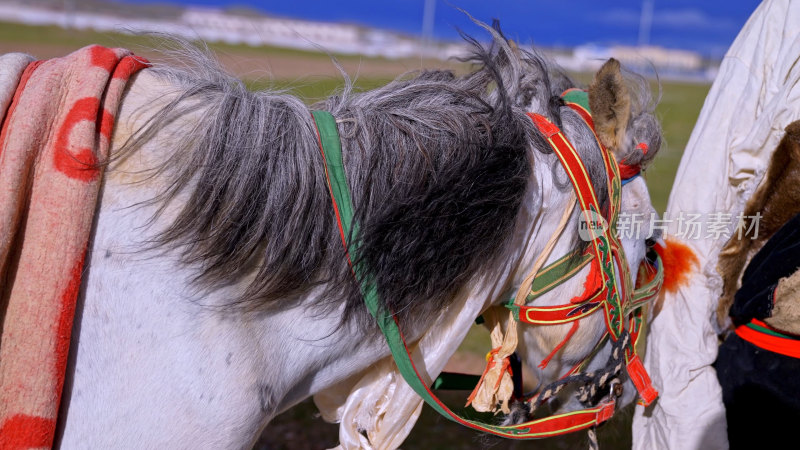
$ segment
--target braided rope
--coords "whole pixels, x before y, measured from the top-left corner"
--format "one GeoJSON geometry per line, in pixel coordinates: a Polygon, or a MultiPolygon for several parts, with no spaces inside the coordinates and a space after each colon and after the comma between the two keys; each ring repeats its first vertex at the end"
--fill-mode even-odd
{"type": "Polygon", "coordinates": [[[532,413],[540,404],[554,397],[567,386],[571,384],[581,383],[582,385],[578,390],[578,400],[584,404],[592,403],[598,392],[608,385],[610,381],[615,380],[623,368],[625,363],[624,356],[624,350],[628,346],[630,339],[630,335],[627,330],[623,330],[619,339],[615,342],[609,359],[605,367],[598,371],[593,371],[569,376],[554,382],[546,386],[536,398],[531,400],[531,409],[532,413]]]}
{"type": "MultiPolygon", "coordinates": [[[[544,388],[536,398],[531,400],[529,415],[540,405],[555,396],[568,385],[582,382],[582,386],[578,388],[578,400],[584,404],[596,403],[597,394],[606,386],[610,386],[608,396],[620,396],[616,388],[620,383],[618,377],[624,366],[625,362],[624,357],[626,348],[630,341],[630,334],[624,329],[619,338],[614,344],[606,366],[602,370],[573,375],[554,382],[544,388]]],[[[589,450],[599,450],[596,426],[587,429],[589,450]]]]}
{"type": "MultiPolygon", "coordinates": [[[[573,375],[554,382],[544,388],[538,396],[530,401],[530,415],[541,404],[555,396],[568,385],[576,383],[584,383],[578,390],[578,399],[582,404],[598,403],[594,400],[603,388],[610,385],[608,396],[618,396],[622,394],[616,389],[620,382],[618,377],[624,366],[625,349],[630,341],[630,334],[624,329],[619,338],[614,344],[606,366],[602,370],[573,375]]],[[[597,426],[587,429],[589,450],[600,450],[597,436],[597,426]]]]}
{"type": "Polygon", "coordinates": [[[589,444],[588,446],[589,450],[599,450],[599,443],[598,443],[596,427],[591,427],[587,429],[589,444]]]}

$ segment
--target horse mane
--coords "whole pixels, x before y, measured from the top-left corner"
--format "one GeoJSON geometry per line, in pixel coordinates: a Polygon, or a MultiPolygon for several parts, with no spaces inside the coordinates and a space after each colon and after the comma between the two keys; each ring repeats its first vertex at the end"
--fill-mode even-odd
{"type": "MultiPolygon", "coordinates": [[[[281,91],[249,91],[241,80],[226,73],[209,52],[179,40],[173,41],[183,67],[156,65],[152,71],[177,89],[174,97],[133,134],[117,155],[139,149],[169,125],[190,114],[196,119],[183,132],[187,138],[174,141],[164,164],[152,170],[171,182],[163,193],[152,201],[160,203],[156,216],[181,197],[177,215],[153,240],[154,246],[177,248],[184,263],[198,268],[196,283],[209,289],[244,282],[247,288],[227,306],[253,311],[281,308],[314,290],[318,304],[343,309],[343,321],[355,318],[365,327],[372,326],[342,245],[331,204],[310,109],[329,110],[339,122],[346,174],[351,188],[359,234],[351,238],[366,269],[365,277],[376,285],[383,310],[397,313],[402,325],[409,318],[433,318],[452,301],[466,281],[491,268],[506,254],[523,198],[533,192],[531,147],[545,154],[553,153],[524,112],[536,95],[546,99],[546,114],[568,129],[584,126],[554,98],[573,83],[553,66],[535,53],[512,49],[497,28],[489,47],[469,38],[475,70],[462,77],[444,69],[407,74],[376,90],[356,93],[346,75],[343,92],[308,108],[300,99],[281,91]]],[[[608,198],[599,154],[589,165],[591,177],[602,187],[601,197],[608,198]]],[[[589,154],[594,143],[571,132],[581,153],[589,154]]],[[[560,189],[571,189],[566,179],[560,189]]]]}
{"type": "MultiPolygon", "coordinates": [[[[605,169],[596,138],[590,129],[577,113],[566,105],[561,96],[570,88],[587,89],[570,77],[561,67],[533,48],[526,49],[519,46],[504,35],[497,20],[490,26],[474,19],[475,23],[485,29],[493,37],[489,46],[483,46],[472,37],[462,34],[463,38],[471,44],[472,52],[463,60],[480,64],[481,68],[472,74],[476,84],[488,84],[497,83],[500,88],[488,94],[490,101],[504,101],[494,96],[503,95],[516,110],[535,111],[545,116],[561,129],[579,153],[587,169],[602,208],[609,200],[605,169]]],[[[653,161],[662,145],[662,131],[655,114],[658,98],[653,98],[649,83],[644,77],[623,68],[622,76],[631,99],[631,111],[622,145],[619,150],[620,160],[629,165],[639,165],[643,172],[653,161]],[[641,143],[646,145],[646,150],[642,150],[641,143]]],[[[555,187],[562,192],[573,189],[562,167],[553,156],[549,161],[555,187]]],[[[553,151],[544,136],[534,129],[529,135],[529,145],[541,154],[552,155],[553,151]]],[[[574,235],[573,248],[586,247],[589,243],[574,235]]]]}

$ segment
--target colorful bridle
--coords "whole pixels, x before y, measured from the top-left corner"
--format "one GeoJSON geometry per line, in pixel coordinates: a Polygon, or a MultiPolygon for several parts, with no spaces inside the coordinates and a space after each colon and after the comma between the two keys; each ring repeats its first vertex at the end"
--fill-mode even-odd
{"type": "MultiPolygon", "coordinates": [[[[529,113],[531,119],[553,149],[567,173],[574,188],[586,224],[596,223],[598,217],[605,219],[606,226],[600,230],[588,225],[587,229],[591,234],[591,242],[587,251],[580,255],[566,255],[543,269],[536,276],[525,299],[525,306],[511,300],[508,305],[518,322],[537,325],[573,324],[566,337],[542,362],[539,367],[544,368],[552,357],[577,330],[581,319],[603,307],[606,330],[598,345],[610,337],[615,342],[619,340],[626,329],[630,337],[624,346],[626,369],[644,404],[648,405],[658,396],[636,352],[636,348],[644,323],[643,306],[656,297],[663,282],[663,265],[655,251],[651,256],[653,277],[634,290],[622,246],[616,235],[616,226],[620,208],[622,184],[639,175],[638,167],[624,166],[625,174],[621,176],[617,162],[597,138],[597,144],[601,151],[606,171],[610,199],[605,212],[599,203],[587,171],[578,153],[560,129],[541,115],[529,113]],[[583,294],[563,305],[540,307],[526,305],[573,276],[588,265],[590,266],[583,294]]],[[[588,96],[585,91],[571,89],[562,94],[565,104],[576,112],[594,133],[595,128],[588,106],[588,96]]],[[[588,360],[589,356],[564,374],[564,378],[584,369],[588,360]]]]}
{"type": "MultiPolygon", "coordinates": [[[[610,201],[606,211],[602,211],[590,179],[577,152],[558,128],[541,115],[529,114],[533,122],[549,142],[570,177],[580,206],[587,220],[591,220],[590,214],[605,216],[609,227],[593,234],[588,252],[580,255],[568,255],[543,268],[529,286],[527,295],[516,296],[532,301],[591,264],[590,276],[598,281],[586,284],[593,286],[592,291],[582,297],[581,301],[559,306],[537,307],[511,303],[508,307],[519,322],[540,325],[546,325],[573,322],[575,329],[580,319],[603,307],[607,330],[595,350],[609,337],[616,342],[627,332],[624,348],[626,368],[644,403],[649,404],[657,395],[636,353],[636,345],[644,320],[641,307],[657,295],[663,278],[661,261],[655,260],[656,275],[634,292],[622,248],[614,233],[620,205],[621,179],[617,163],[599,141],[607,174],[610,201]],[[623,275],[620,281],[614,269],[615,265],[623,275]]],[[[357,261],[357,245],[348,245],[347,238],[358,235],[357,224],[353,222],[353,209],[350,191],[344,172],[340,140],[335,119],[329,112],[313,111],[313,116],[318,134],[319,144],[325,164],[326,177],[343,244],[348,254],[348,260],[357,279],[362,280],[361,289],[367,308],[383,333],[398,369],[405,380],[424,401],[443,416],[470,428],[511,439],[535,439],[559,435],[596,426],[612,417],[616,406],[612,395],[596,406],[513,425],[501,426],[464,418],[454,413],[436,396],[417,370],[394,314],[381,313],[376,285],[364,277],[367,269],[351,261],[357,261]]],[[[567,105],[577,111],[590,127],[594,129],[584,91],[570,90],[563,95],[567,105]]],[[[588,357],[569,371],[568,376],[582,370],[588,361],[588,357]]]]}

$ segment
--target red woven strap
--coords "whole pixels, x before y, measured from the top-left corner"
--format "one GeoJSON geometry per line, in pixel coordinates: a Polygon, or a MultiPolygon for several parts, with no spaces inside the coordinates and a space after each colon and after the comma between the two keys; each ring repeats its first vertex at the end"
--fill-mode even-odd
{"type": "Polygon", "coordinates": [[[595,297],[584,303],[578,305],[570,304],[540,307],[528,306],[519,306],[519,321],[525,323],[535,325],[554,325],[566,323],[578,320],[589,315],[602,307],[603,299],[600,297],[603,291],[598,291],[595,297]]]}
{"type": "Polygon", "coordinates": [[[650,379],[638,356],[634,354],[627,360],[627,370],[630,378],[637,390],[644,405],[647,406],[651,404],[658,396],[657,390],[653,387],[650,379]]]}
{"type": "Polygon", "coordinates": [[[765,330],[774,331],[774,329],[764,322],[754,318],[751,323],[757,327],[748,326],[748,324],[737,326],[734,331],[739,337],[762,349],[794,358],[800,358],[800,339],[789,337],[782,337],[775,333],[760,331],[759,328],[765,330]]]}
{"type": "MultiPolygon", "coordinates": [[[[634,177],[638,175],[641,171],[641,167],[639,164],[631,165],[627,164],[625,160],[619,162],[620,176],[622,180],[626,180],[634,177]]],[[[649,149],[648,145],[644,142],[640,142],[636,147],[637,150],[641,150],[644,155],[646,155],[649,149]]]]}
{"type": "MultiPolygon", "coordinates": [[[[597,301],[578,305],[582,309],[569,308],[565,305],[541,308],[519,306],[519,320],[528,323],[548,324],[561,323],[577,320],[593,312],[596,307],[604,306],[607,329],[612,340],[616,340],[624,328],[621,310],[630,299],[632,288],[629,284],[629,276],[625,275],[619,286],[615,286],[619,291],[608,289],[614,280],[602,272],[597,301]],[[609,299],[614,295],[619,295],[618,299],[609,299]]],[[[583,212],[591,210],[601,212],[600,205],[586,170],[578,154],[560,130],[542,115],[528,113],[540,132],[545,135],[571,179],[583,212]]],[[[628,274],[621,247],[613,233],[617,216],[620,206],[620,178],[624,178],[614,158],[607,152],[598,139],[608,176],[607,181],[611,198],[606,211],[602,211],[609,221],[611,231],[608,235],[608,244],[612,253],[611,261],[603,261],[597,239],[593,239],[594,250],[600,263],[615,264],[621,272],[628,274]]],[[[649,405],[658,396],[645,369],[635,352],[635,347],[631,344],[626,352],[627,367],[628,373],[644,404],[649,405]]],[[[568,103],[587,123],[593,129],[593,121],[588,111],[577,103],[568,103]]]]}
{"type": "Polygon", "coordinates": [[[614,399],[608,402],[598,405],[597,407],[566,414],[556,417],[552,417],[551,420],[539,423],[538,425],[529,429],[528,433],[534,434],[544,437],[549,437],[563,435],[578,430],[601,424],[610,419],[614,414],[616,405],[614,399]]]}
{"type": "Polygon", "coordinates": [[[581,104],[571,102],[567,102],[566,105],[578,113],[592,130],[596,137],[596,132],[593,120],[589,111],[587,111],[581,104]]]}
{"type": "MultiPolygon", "coordinates": [[[[560,130],[545,117],[534,113],[527,113],[537,127],[548,139],[549,143],[554,150],[572,183],[581,209],[583,211],[585,220],[589,223],[595,219],[589,212],[601,213],[601,206],[596,194],[589,175],[577,152],[560,130]]],[[[614,305],[609,305],[608,296],[612,294],[608,287],[614,284],[605,272],[601,271],[599,296],[598,300],[605,305],[607,326],[613,339],[617,339],[622,330],[622,323],[615,317],[620,312],[611,309],[618,307],[614,305]],[[611,319],[612,311],[615,318],[611,319]]],[[[599,264],[608,264],[608,261],[604,261],[600,238],[594,237],[592,241],[592,250],[595,254],[599,264]]],[[[609,172],[609,181],[614,175],[615,167],[611,167],[612,161],[606,161],[606,165],[609,172]]],[[[607,218],[614,217],[615,208],[607,211],[607,218]]],[[[520,319],[530,314],[520,311],[520,319]]],[[[601,152],[606,156],[607,152],[601,152]]]]}
{"type": "Polygon", "coordinates": [[[634,177],[640,173],[641,169],[639,165],[627,165],[623,163],[619,163],[620,174],[621,180],[626,180],[634,177]]]}

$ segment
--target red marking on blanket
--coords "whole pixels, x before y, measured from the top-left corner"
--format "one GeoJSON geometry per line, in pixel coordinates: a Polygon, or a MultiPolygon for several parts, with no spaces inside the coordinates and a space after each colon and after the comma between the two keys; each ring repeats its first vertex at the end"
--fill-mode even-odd
{"type": "Polygon", "coordinates": [[[60,297],[60,308],[56,336],[54,378],[58,380],[57,385],[56,398],[60,400],[66,368],[69,351],[74,314],[84,266],[85,255],[86,251],[84,250],[71,269],[69,282],[60,297]]]}
{"type": "MultiPolygon", "coordinates": [[[[126,80],[136,71],[146,66],[145,60],[134,57],[126,50],[90,46],[64,58],[31,63],[24,70],[0,129],[0,147],[5,152],[0,162],[18,161],[4,156],[12,149],[17,154],[31,155],[31,159],[46,155],[32,179],[0,178],[0,190],[16,189],[29,183],[25,195],[18,195],[23,203],[34,198],[44,203],[30,209],[39,213],[27,215],[13,239],[28,237],[25,243],[13,241],[13,245],[26,249],[18,255],[20,270],[14,279],[23,286],[2,300],[15,307],[6,309],[5,323],[21,325],[0,330],[1,348],[0,402],[10,398],[10,403],[0,405],[0,450],[48,447],[52,445],[69,351],[75,309],[80,287],[84,260],[99,188],[98,178],[102,175],[98,162],[107,155],[116,115],[125,92],[126,80]],[[45,221],[49,227],[52,217],[58,217],[58,225],[71,242],[52,241],[39,225],[45,221]],[[37,276],[58,276],[51,286],[34,292],[25,288],[36,283],[37,276]],[[40,310],[51,320],[29,316],[40,310]],[[64,175],[83,182],[65,182],[64,175]],[[32,380],[31,369],[38,370],[32,380]]],[[[2,219],[18,220],[17,216],[8,217],[8,211],[16,211],[4,204],[0,209],[2,219]]]]}
{"type": "Polygon", "coordinates": [[[101,134],[110,142],[114,124],[115,117],[104,108],[99,130],[101,134]]]}
{"type": "Polygon", "coordinates": [[[16,109],[20,95],[22,94],[29,79],[33,73],[44,61],[33,61],[25,69],[22,74],[16,90],[6,113],[2,124],[2,128],[0,128],[0,155],[2,155],[6,139],[8,124],[16,109]]]}
{"type": "Polygon", "coordinates": [[[92,97],[87,97],[76,101],[66,116],[60,128],[55,142],[54,163],[56,169],[71,178],[87,182],[94,180],[98,175],[97,158],[91,148],[87,147],[79,149],[73,152],[69,151],[70,135],[74,126],[83,121],[95,121],[95,127],[109,140],[113,123],[113,116],[105,110],[100,113],[100,104],[99,99],[92,97]],[[96,126],[98,121],[100,126],[96,126]]]}
{"type": "Polygon", "coordinates": [[[117,63],[118,59],[116,52],[112,49],[95,45],[90,48],[90,58],[92,66],[101,67],[110,73],[117,63]]]}
{"type": "Polygon", "coordinates": [[[148,60],[142,57],[136,56],[126,56],[119,62],[114,71],[112,78],[117,79],[128,80],[131,76],[133,74],[144,68],[148,67],[150,64],[148,60]]]}
{"type": "Polygon", "coordinates": [[[694,253],[688,246],[680,242],[672,240],[665,240],[665,246],[657,245],[654,248],[661,258],[664,265],[664,275],[663,288],[668,292],[676,292],[678,288],[688,283],[690,270],[695,266],[699,264],[697,256],[694,253]]]}
{"type": "Polygon", "coordinates": [[[16,414],[5,421],[0,428],[0,449],[7,450],[26,450],[32,448],[50,447],[52,444],[53,434],[55,427],[55,420],[22,414],[16,414]]]}

